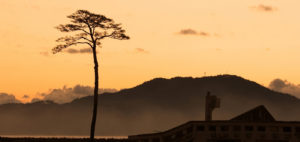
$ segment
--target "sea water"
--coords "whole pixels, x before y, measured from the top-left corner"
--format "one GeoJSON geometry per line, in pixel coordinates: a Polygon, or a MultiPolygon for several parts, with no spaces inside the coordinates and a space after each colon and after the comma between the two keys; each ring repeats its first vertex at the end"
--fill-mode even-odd
{"type": "MultiPolygon", "coordinates": [[[[83,136],[72,136],[62,135],[64,136],[58,135],[0,135],[0,137],[15,138],[88,138],[90,137],[85,135],[83,136]]],[[[96,139],[124,139],[128,138],[128,136],[95,136],[96,139]]]]}

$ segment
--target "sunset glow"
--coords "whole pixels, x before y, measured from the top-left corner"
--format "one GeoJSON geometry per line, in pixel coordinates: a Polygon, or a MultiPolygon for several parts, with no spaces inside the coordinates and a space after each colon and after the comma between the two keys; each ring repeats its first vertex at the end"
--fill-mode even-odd
{"type": "MultiPolygon", "coordinates": [[[[112,1],[96,0],[89,0],[83,1],[75,0],[0,0],[1,13],[0,40],[0,93],[3,92],[14,95],[20,100],[29,101],[50,89],[74,86],[78,84],[92,86],[94,82],[92,55],[88,53],[80,53],[74,54],[63,52],[53,55],[50,50],[57,44],[55,40],[59,37],[65,35],[53,28],[60,24],[69,23],[67,16],[79,9],[85,9],[95,13],[106,15],[122,25],[131,39],[124,41],[106,39],[102,41],[102,48],[98,49],[100,82],[100,88],[112,88],[119,89],[133,87],[145,81],[158,77],[169,78],[179,76],[187,76],[198,77],[222,74],[234,74],[257,82],[268,87],[270,82],[277,78],[285,79],[295,84],[300,84],[300,44],[299,39],[300,29],[299,0],[290,0],[286,1],[280,0],[247,0],[243,1],[237,0],[228,0],[224,1],[216,0],[187,0],[183,1],[165,0],[116,0],[112,1]],[[30,98],[22,98],[27,94],[30,98]]],[[[77,46],[73,49],[81,49],[86,48],[77,46]]]]}

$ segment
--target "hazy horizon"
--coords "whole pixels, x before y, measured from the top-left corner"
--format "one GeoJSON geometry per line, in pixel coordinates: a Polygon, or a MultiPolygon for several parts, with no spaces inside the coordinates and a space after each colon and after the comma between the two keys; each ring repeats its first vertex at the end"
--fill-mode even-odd
{"type": "MultiPolygon", "coordinates": [[[[74,86],[66,86],[66,85],[60,88],[56,88],[50,89],[46,92],[41,93],[37,94],[33,98],[28,95],[25,95],[20,98],[16,98],[16,96],[12,94],[9,94],[0,92],[0,106],[1,104],[12,103],[33,103],[33,102],[49,100],[59,104],[68,103],[76,99],[88,96],[92,96],[93,94],[93,86],[86,86],[78,84],[74,86]]],[[[267,86],[263,86],[277,92],[286,93],[296,97],[300,100],[300,86],[298,85],[291,84],[291,83],[285,80],[279,79],[275,79],[267,86]]],[[[119,90],[112,88],[99,88],[99,94],[106,93],[112,93],[120,91],[120,90],[132,88],[151,80],[146,80],[141,83],[128,88],[123,88],[119,90]]],[[[195,77],[197,78],[210,77],[208,76],[204,76],[202,77],[195,77]]],[[[165,79],[170,79],[175,77],[170,77],[172,78],[167,78],[165,79]]]]}
{"type": "MultiPolygon", "coordinates": [[[[221,101],[221,107],[215,110],[213,114],[213,120],[229,120],[249,110],[257,107],[263,105],[277,121],[299,121],[300,117],[299,112],[300,100],[290,95],[276,92],[262,86],[252,81],[237,76],[229,75],[221,75],[203,78],[179,77],[168,79],[158,78],[144,83],[132,88],[123,90],[118,92],[99,95],[98,102],[99,102],[98,109],[99,116],[97,119],[97,135],[128,135],[146,133],[151,133],[159,131],[164,131],[192,120],[204,120],[205,98],[208,90],[212,95],[216,95],[221,101]]],[[[12,134],[35,135],[87,135],[89,131],[90,118],[92,113],[91,109],[93,105],[93,97],[86,97],[77,100],[70,103],[60,104],[49,102],[44,102],[25,104],[14,104],[0,105],[0,133],[3,135],[12,134]]],[[[75,92],[85,92],[84,86],[79,88],[71,89],[65,88],[64,91],[75,92]]],[[[55,97],[62,95],[53,93],[55,97]]]]}

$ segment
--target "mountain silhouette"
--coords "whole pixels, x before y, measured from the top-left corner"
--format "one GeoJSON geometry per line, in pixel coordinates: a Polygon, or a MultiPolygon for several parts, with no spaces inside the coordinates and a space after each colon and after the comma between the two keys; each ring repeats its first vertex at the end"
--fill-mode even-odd
{"type": "MultiPolygon", "coordinates": [[[[287,121],[300,120],[300,100],[294,96],[273,91],[254,82],[232,75],[220,75],[214,76],[198,78],[186,77],[177,77],[169,79],[159,78],[153,79],[135,87],[129,89],[125,89],[115,93],[104,93],[99,96],[99,113],[97,122],[96,135],[127,135],[143,133],[149,133],[163,131],[191,120],[204,120],[204,99],[208,90],[213,95],[218,96],[221,100],[221,108],[217,109],[213,112],[213,120],[228,120],[253,108],[260,105],[264,105],[270,112],[276,120],[283,120],[287,121]]],[[[69,103],[63,104],[57,104],[50,101],[46,101],[24,104],[8,104],[0,105],[0,135],[6,135],[10,134],[23,135],[88,135],[92,111],[92,97],[89,96],[75,100],[69,103]]]]}

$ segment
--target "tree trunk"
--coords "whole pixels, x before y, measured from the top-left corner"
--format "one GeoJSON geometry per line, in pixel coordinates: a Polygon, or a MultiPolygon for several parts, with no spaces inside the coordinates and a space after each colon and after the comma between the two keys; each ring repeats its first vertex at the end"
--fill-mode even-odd
{"type": "Polygon", "coordinates": [[[96,47],[94,47],[93,50],[94,67],[95,78],[94,95],[94,99],[93,97],[94,101],[93,110],[91,126],[90,137],[91,142],[95,141],[94,140],[95,128],[97,116],[97,112],[98,100],[98,89],[99,85],[98,80],[99,80],[98,69],[98,64],[96,51],[96,47]]]}

